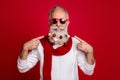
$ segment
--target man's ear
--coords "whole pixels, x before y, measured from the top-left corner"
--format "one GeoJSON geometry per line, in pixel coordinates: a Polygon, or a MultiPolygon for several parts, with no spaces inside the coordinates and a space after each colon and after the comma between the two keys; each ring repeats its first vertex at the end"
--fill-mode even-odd
{"type": "Polygon", "coordinates": [[[68,26],[70,22],[70,21],[68,19],[67,24],[68,26]]]}
{"type": "Polygon", "coordinates": [[[48,23],[49,27],[51,24],[49,20],[48,23]]]}

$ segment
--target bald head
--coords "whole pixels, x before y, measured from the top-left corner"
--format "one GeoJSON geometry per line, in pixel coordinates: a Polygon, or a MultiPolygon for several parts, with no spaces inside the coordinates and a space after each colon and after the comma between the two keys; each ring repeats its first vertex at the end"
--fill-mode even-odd
{"type": "MultiPolygon", "coordinates": [[[[52,14],[55,13],[64,14],[65,15],[67,19],[69,19],[69,15],[67,10],[62,7],[58,6],[56,6],[50,10],[48,17],[51,18],[55,15],[52,14]]],[[[61,17],[61,16],[60,15],[60,17],[61,17]]]]}

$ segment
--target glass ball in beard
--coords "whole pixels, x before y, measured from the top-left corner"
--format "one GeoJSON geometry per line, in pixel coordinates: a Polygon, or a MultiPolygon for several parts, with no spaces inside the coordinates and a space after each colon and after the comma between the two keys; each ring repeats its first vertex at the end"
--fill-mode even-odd
{"type": "Polygon", "coordinates": [[[67,42],[70,36],[67,31],[67,27],[61,27],[55,26],[57,27],[50,26],[50,30],[48,35],[49,37],[49,41],[52,43],[62,45],[67,42]],[[59,28],[60,31],[58,31],[59,28]]]}

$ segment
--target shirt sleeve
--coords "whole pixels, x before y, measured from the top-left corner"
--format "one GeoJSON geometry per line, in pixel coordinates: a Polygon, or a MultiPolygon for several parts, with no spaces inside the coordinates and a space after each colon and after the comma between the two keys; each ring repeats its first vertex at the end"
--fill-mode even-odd
{"type": "Polygon", "coordinates": [[[96,62],[95,61],[93,65],[92,65],[87,62],[85,55],[85,53],[79,51],[77,54],[77,62],[79,67],[84,73],[88,75],[92,75],[93,74],[96,62]]]}
{"type": "Polygon", "coordinates": [[[19,57],[18,56],[17,65],[19,72],[23,73],[26,72],[35,66],[38,61],[39,59],[40,61],[40,57],[38,49],[39,48],[35,49],[28,53],[28,56],[26,60],[19,59],[21,58],[19,57]]]}
{"type": "Polygon", "coordinates": [[[75,52],[76,50],[75,54],[76,52],[77,62],[77,63],[79,67],[84,73],[88,75],[92,75],[93,74],[96,63],[96,62],[92,65],[88,63],[86,58],[85,53],[84,54],[81,50],[80,52],[76,47],[78,42],[79,44],[79,41],[78,40],[74,38],[73,41],[74,39],[75,52]]]}

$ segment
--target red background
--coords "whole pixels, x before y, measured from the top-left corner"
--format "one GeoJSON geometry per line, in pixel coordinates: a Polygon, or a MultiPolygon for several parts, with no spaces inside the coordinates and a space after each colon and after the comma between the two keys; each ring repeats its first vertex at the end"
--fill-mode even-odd
{"type": "Polygon", "coordinates": [[[95,53],[96,62],[97,62],[94,74],[92,76],[88,76],[84,75],[79,69],[79,73],[81,80],[119,80],[120,78],[119,74],[120,70],[119,59],[120,53],[119,48],[120,50],[120,35],[119,37],[120,29],[120,4],[119,0],[67,0],[43,0],[45,1],[39,0],[1,0],[0,3],[0,80],[39,80],[39,64],[38,64],[32,69],[28,72],[23,74],[19,73],[17,69],[17,59],[23,43],[35,37],[37,37],[41,35],[45,35],[47,34],[49,30],[48,21],[48,13],[51,8],[57,5],[63,6],[64,7],[69,11],[70,15],[70,20],[71,22],[69,28],[69,32],[73,37],[73,35],[77,35],[88,42],[94,47],[95,53]]]}

